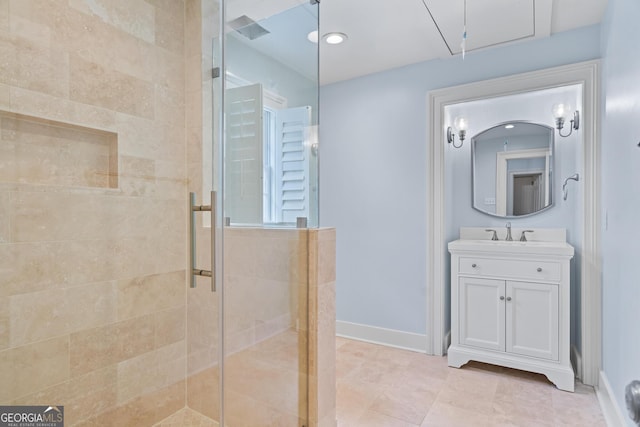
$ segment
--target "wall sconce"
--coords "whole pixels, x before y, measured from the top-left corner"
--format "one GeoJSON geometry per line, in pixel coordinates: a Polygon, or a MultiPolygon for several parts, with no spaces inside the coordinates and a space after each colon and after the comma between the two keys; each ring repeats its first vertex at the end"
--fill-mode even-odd
{"type": "Polygon", "coordinates": [[[559,103],[554,105],[552,109],[553,113],[556,123],[556,128],[558,129],[560,137],[566,137],[570,136],[573,130],[578,130],[580,123],[580,118],[579,111],[575,110],[573,113],[573,119],[570,120],[571,125],[570,130],[568,134],[562,134],[562,130],[566,119],[570,113],[571,109],[570,105],[566,104],[559,103]]]}
{"type": "Polygon", "coordinates": [[[468,122],[466,118],[460,116],[455,118],[453,128],[450,125],[447,129],[447,139],[448,143],[453,145],[454,148],[461,148],[464,140],[466,136],[466,132],[468,128],[468,122]],[[456,145],[455,140],[455,133],[453,132],[457,132],[460,141],[459,145],[456,145]]]}

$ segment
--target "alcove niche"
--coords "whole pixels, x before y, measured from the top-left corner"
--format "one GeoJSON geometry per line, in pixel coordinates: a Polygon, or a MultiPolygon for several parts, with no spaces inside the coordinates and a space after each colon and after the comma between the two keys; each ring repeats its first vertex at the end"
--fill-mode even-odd
{"type": "Polygon", "coordinates": [[[118,188],[117,134],[101,130],[0,110],[0,158],[7,159],[0,166],[0,182],[75,187],[108,188],[118,188]]]}

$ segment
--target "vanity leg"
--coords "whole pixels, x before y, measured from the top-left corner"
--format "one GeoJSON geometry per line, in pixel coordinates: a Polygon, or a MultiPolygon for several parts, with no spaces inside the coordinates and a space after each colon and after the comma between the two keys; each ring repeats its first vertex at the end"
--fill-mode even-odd
{"type": "Polygon", "coordinates": [[[572,369],[568,368],[564,368],[557,371],[545,373],[546,377],[554,384],[555,384],[558,389],[570,392],[574,392],[575,382],[575,375],[572,369]]]}
{"type": "Polygon", "coordinates": [[[448,362],[448,366],[451,367],[459,368],[468,363],[471,359],[468,355],[459,352],[455,347],[451,346],[448,350],[447,354],[448,362]]]}

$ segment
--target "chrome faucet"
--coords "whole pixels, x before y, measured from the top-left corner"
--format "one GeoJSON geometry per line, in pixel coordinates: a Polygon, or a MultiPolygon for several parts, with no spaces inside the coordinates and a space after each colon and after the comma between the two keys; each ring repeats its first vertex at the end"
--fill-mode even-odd
{"type": "Polygon", "coordinates": [[[492,235],[491,241],[497,241],[499,240],[497,235],[497,231],[493,229],[486,229],[485,231],[494,233],[492,235]]]}
{"type": "Polygon", "coordinates": [[[526,242],[527,241],[525,233],[532,233],[535,231],[533,230],[523,230],[521,233],[520,241],[522,242],[526,242]]]}
{"type": "Polygon", "coordinates": [[[511,224],[512,223],[508,222],[506,224],[507,231],[507,235],[506,236],[505,241],[513,241],[511,231],[511,224]]]}

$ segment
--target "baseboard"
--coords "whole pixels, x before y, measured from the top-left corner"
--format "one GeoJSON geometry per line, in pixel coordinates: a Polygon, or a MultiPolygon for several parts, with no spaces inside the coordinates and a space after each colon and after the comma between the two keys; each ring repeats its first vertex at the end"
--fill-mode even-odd
{"type": "Polygon", "coordinates": [[[623,413],[613,393],[605,373],[600,370],[599,385],[596,389],[596,394],[602,410],[606,423],[608,427],[620,427],[628,425],[624,418],[623,413]]]}
{"type": "Polygon", "coordinates": [[[581,355],[576,346],[572,344],[571,348],[570,355],[571,362],[575,373],[576,378],[581,379],[582,377],[582,360],[581,355]]]}
{"type": "Polygon", "coordinates": [[[336,335],[341,337],[363,341],[413,351],[424,353],[426,352],[427,336],[425,335],[389,329],[366,325],[342,321],[336,321],[336,335]]]}

